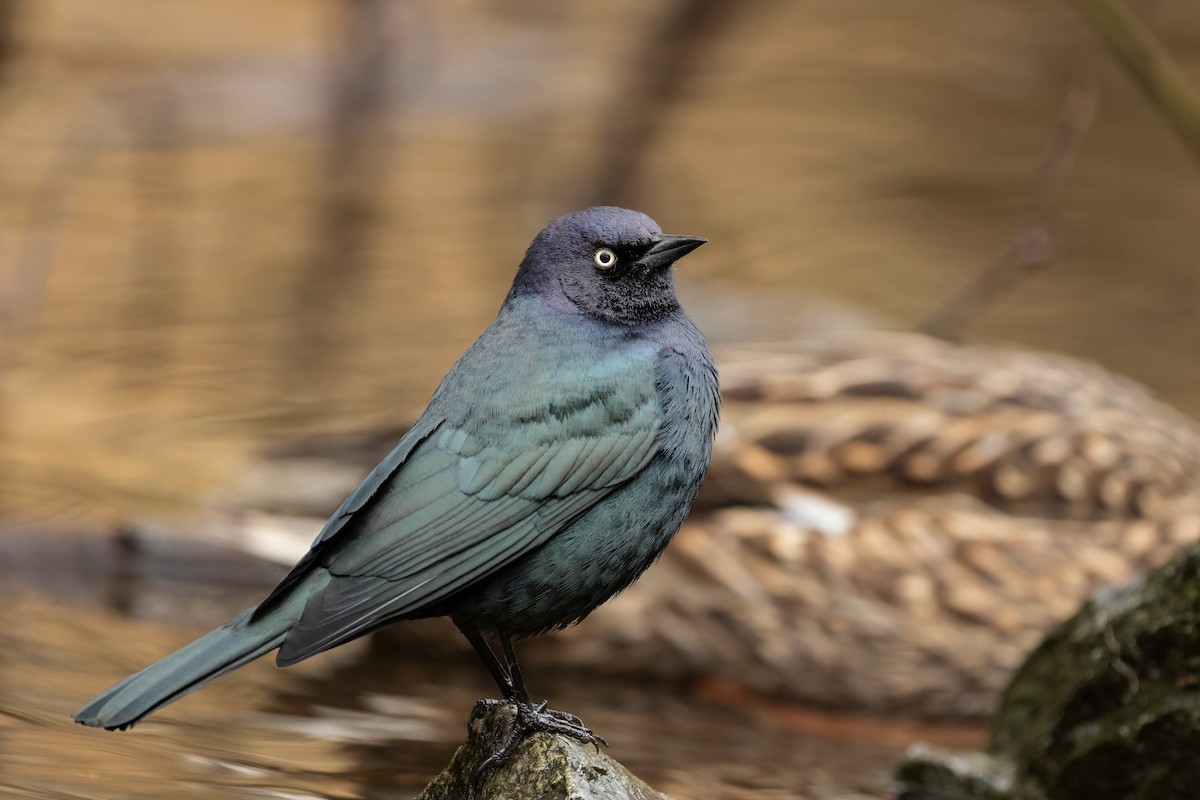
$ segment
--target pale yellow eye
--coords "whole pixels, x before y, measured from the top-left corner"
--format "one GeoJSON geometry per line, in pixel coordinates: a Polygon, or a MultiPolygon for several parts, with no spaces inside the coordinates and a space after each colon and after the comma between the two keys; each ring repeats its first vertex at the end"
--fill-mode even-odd
{"type": "Polygon", "coordinates": [[[595,252],[594,259],[597,266],[602,269],[608,269],[614,266],[617,262],[617,256],[614,251],[608,248],[600,248],[595,252]]]}

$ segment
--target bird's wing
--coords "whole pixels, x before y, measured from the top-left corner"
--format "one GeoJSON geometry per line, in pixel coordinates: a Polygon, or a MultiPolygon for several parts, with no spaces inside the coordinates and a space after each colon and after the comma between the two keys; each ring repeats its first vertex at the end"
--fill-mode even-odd
{"type": "Polygon", "coordinates": [[[349,496],[341,504],[325,524],[304,556],[258,606],[252,615],[252,619],[257,619],[273,608],[300,580],[308,574],[323,551],[322,545],[335,537],[376,495],[408,459],[409,455],[444,422],[440,417],[422,416],[349,496]]]}
{"type": "Polygon", "coordinates": [[[656,453],[661,410],[652,382],[636,396],[582,385],[532,407],[490,408],[486,424],[454,426],[447,422],[432,426],[411,447],[391,474],[356,492],[342,508],[349,515],[337,529],[323,533],[312,559],[330,573],[329,583],[311,598],[279,653],[279,664],[292,663],[352,638],[387,620],[421,611],[539,546],[645,467],[656,453]]]}
{"type": "Polygon", "coordinates": [[[381,488],[406,461],[413,450],[441,425],[444,420],[423,416],[401,439],[393,449],[372,470],[362,482],[342,503],[326,523],[314,541],[313,547],[331,538],[343,528],[351,517],[366,506],[381,488]]]}

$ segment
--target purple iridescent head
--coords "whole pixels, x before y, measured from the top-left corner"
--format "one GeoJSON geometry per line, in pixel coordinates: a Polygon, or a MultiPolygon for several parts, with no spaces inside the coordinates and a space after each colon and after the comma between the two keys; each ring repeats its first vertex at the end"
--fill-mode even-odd
{"type": "Polygon", "coordinates": [[[658,224],[641,212],[603,205],[572,213],[552,221],[533,240],[518,271],[510,297],[533,294],[544,297],[553,304],[572,308],[592,318],[615,324],[632,325],[659,320],[680,308],[673,281],[672,266],[676,260],[707,241],[701,237],[664,235],[658,224]]]}

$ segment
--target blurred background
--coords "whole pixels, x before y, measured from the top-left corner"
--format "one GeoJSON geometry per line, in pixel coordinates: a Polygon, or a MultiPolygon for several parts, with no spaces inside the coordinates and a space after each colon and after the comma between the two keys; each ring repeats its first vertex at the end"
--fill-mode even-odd
{"type": "MultiPolygon", "coordinates": [[[[261,451],[309,436],[398,427],[415,417],[449,365],[494,316],[528,241],[548,219],[591,203],[621,204],[648,212],[666,231],[710,238],[678,271],[685,306],[716,344],[778,340],[830,330],[926,328],[983,267],[1017,261],[1013,286],[955,324],[952,334],[1066,353],[1134,378],[1185,414],[1200,414],[1200,371],[1193,369],[1200,291],[1200,173],[1197,162],[1069,2],[950,0],[804,2],[433,0],[0,0],[0,516],[0,559],[61,534],[70,546],[141,517],[185,525],[261,451]]],[[[209,784],[249,786],[259,794],[307,784],[312,797],[409,797],[441,766],[458,739],[467,699],[486,685],[468,664],[453,703],[431,682],[427,709],[404,717],[422,742],[421,714],[453,704],[440,735],[395,778],[394,737],[341,714],[336,756],[318,735],[284,755],[278,734],[229,734],[178,714],[174,738],[105,737],[65,728],[65,715],[108,682],[77,673],[122,640],[112,677],[188,639],[201,625],[141,624],[110,610],[65,605],[62,595],[24,587],[1,622],[0,787],[27,797],[183,797],[209,784]],[[67,781],[56,760],[80,763],[103,788],[67,781]],[[20,730],[20,757],[2,755],[20,730]]],[[[796,745],[772,722],[754,762],[791,765],[776,784],[734,770],[711,796],[865,796],[852,779],[822,777],[832,761],[817,744],[796,745]]],[[[1134,6],[1189,75],[1200,81],[1200,7],[1187,0],[1152,0],[1134,6]]],[[[665,790],[691,797],[718,777],[694,778],[683,746],[631,765],[665,790]]],[[[258,698],[269,685],[305,698],[307,677],[260,667],[227,692],[258,698]]],[[[722,709],[708,716],[714,748],[729,723],[722,709]]],[[[874,757],[886,765],[897,744],[888,737],[874,757]]],[[[206,691],[192,709],[229,702],[206,691]]],[[[846,774],[861,775],[864,756],[854,755],[846,774]]]]}

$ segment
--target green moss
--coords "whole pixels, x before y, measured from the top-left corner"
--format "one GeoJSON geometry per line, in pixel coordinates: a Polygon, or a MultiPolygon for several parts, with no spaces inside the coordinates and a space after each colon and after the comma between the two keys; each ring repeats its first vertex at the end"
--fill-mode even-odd
{"type": "Polygon", "coordinates": [[[499,746],[515,712],[510,706],[500,706],[473,724],[467,741],[455,754],[450,764],[425,790],[416,800],[670,800],[666,796],[656,792],[617,762],[589,747],[564,737],[538,733],[523,741],[510,760],[497,770],[480,773],[479,767],[499,746]]]}
{"type": "Polygon", "coordinates": [[[994,717],[987,764],[1012,765],[1007,783],[984,780],[989,774],[958,770],[944,753],[905,763],[898,776],[910,783],[905,799],[958,797],[985,800],[1040,798],[1051,800],[1193,800],[1200,794],[1200,544],[1185,549],[1166,566],[1130,585],[1098,593],[1032,653],[1013,678],[994,717]]]}

